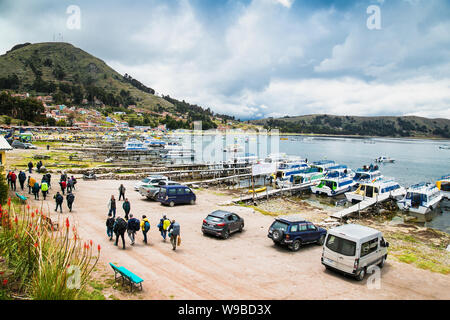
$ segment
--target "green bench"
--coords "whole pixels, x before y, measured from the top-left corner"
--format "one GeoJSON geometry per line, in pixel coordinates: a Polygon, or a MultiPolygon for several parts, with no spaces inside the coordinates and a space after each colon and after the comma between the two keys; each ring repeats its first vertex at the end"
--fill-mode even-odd
{"type": "Polygon", "coordinates": [[[19,194],[18,192],[15,193],[16,195],[21,201],[26,202],[27,199],[28,198],[24,196],[19,194]]]}
{"type": "Polygon", "coordinates": [[[142,292],[142,283],[144,280],[127,269],[123,267],[118,267],[113,264],[114,263],[109,263],[112,268],[114,272],[115,281],[122,279],[122,285],[124,285],[126,280],[130,285],[130,289],[132,293],[134,285],[135,286],[139,286],[139,287],[142,292]]]}

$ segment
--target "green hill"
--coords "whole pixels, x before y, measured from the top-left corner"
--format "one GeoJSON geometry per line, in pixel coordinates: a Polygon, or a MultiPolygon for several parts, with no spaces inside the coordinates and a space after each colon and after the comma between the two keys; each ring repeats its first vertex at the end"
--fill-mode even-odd
{"type": "Polygon", "coordinates": [[[407,116],[399,117],[391,116],[369,117],[345,116],[321,115],[303,115],[305,116],[286,117],[275,119],[271,118],[251,121],[249,122],[256,125],[262,125],[268,129],[278,128],[281,132],[288,133],[326,134],[333,135],[349,135],[372,136],[409,137],[450,138],[450,119],[431,119],[414,116],[407,116]]]}
{"type": "Polygon", "coordinates": [[[0,56],[0,89],[12,89],[19,92],[27,91],[33,94],[52,94],[56,100],[71,100],[75,103],[81,103],[84,97],[91,103],[95,103],[94,97],[108,105],[117,107],[121,104],[126,107],[127,103],[155,110],[160,106],[165,110],[169,110],[173,108],[172,104],[164,99],[153,95],[153,89],[148,88],[131,78],[122,76],[111,68],[103,61],[70,44],[69,43],[48,43],[26,44],[16,46],[5,54],[0,56]]]}

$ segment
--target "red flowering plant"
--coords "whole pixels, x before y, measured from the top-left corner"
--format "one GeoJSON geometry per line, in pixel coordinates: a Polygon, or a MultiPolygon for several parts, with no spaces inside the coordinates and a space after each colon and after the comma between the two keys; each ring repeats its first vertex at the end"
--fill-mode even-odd
{"type": "Polygon", "coordinates": [[[90,277],[91,273],[98,261],[100,254],[100,246],[98,246],[98,254],[93,254],[93,241],[83,244],[77,232],[76,226],[67,219],[65,221],[65,228],[53,232],[53,226],[49,213],[44,213],[42,209],[38,210],[25,205],[16,208],[10,201],[7,212],[4,208],[0,208],[1,215],[0,242],[0,257],[4,258],[13,273],[9,281],[14,281],[25,294],[35,299],[45,300],[50,299],[62,300],[67,299],[76,299],[90,277]],[[66,284],[73,271],[69,266],[78,267],[80,272],[80,283],[75,289],[66,284]]]}

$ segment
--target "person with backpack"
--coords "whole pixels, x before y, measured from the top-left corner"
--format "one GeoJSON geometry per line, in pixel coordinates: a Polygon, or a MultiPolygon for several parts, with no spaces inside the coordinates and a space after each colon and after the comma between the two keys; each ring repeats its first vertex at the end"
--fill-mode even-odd
{"type": "Polygon", "coordinates": [[[125,248],[125,243],[124,236],[125,232],[127,229],[127,223],[124,219],[119,216],[115,221],[113,228],[116,238],[115,244],[117,247],[119,238],[120,237],[122,238],[123,248],[124,250],[125,248]]]}
{"type": "Polygon", "coordinates": [[[67,196],[66,197],[68,207],[70,212],[72,212],[72,208],[75,197],[72,192],[69,192],[67,196]]]}
{"type": "Polygon", "coordinates": [[[32,173],[33,163],[31,161],[28,163],[29,173],[31,174],[32,173]]]}
{"type": "Polygon", "coordinates": [[[47,172],[46,177],[49,188],[50,190],[51,188],[51,175],[52,174],[48,173],[47,172]]]}
{"type": "Polygon", "coordinates": [[[26,174],[22,171],[20,171],[18,176],[20,185],[22,192],[24,189],[24,184],[27,178],[26,179],[26,174]]]}
{"type": "Polygon", "coordinates": [[[170,241],[174,250],[176,250],[177,243],[179,246],[180,239],[179,241],[180,233],[180,227],[179,223],[174,220],[172,220],[172,222],[168,229],[169,233],[170,241]]]}
{"type": "Polygon", "coordinates": [[[39,193],[41,190],[41,185],[40,187],[39,182],[36,181],[33,186],[34,201],[35,200],[39,200],[39,193]]]}
{"type": "Polygon", "coordinates": [[[45,179],[42,183],[41,181],[41,189],[44,200],[46,200],[46,197],[48,193],[48,184],[46,180],[45,179]]]}
{"type": "Polygon", "coordinates": [[[74,190],[76,190],[75,186],[77,182],[77,181],[74,176],[71,176],[72,184],[73,191],[74,190]]]}
{"type": "Polygon", "coordinates": [[[73,183],[70,177],[67,182],[67,192],[70,193],[72,192],[73,187],[73,183]]]}
{"type": "Polygon", "coordinates": [[[147,234],[150,229],[150,223],[148,219],[144,214],[142,217],[141,223],[140,221],[140,226],[144,236],[144,238],[143,242],[147,244],[147,234]]]}
{"type": "Polygon", "coordinates": [[[62,213],[62,204],[64,199],[62,195],[58,192],[57,193],[54,197],[54,198],[56,202],[56,207],[55,211],[57,211],[58,207],[60,208],[60,213],[62,213]]]}
{"type": "Polygon", "coordinates": [[[41,160],[36,164],[37,170],[37,172],[40,173],[40,170],[43,165],[42,161],[41,160]]]}
{"type": "Polygon", "coordinates": [[[16,191],[16,183],[17,177],[14,171],[13,170],[10,177],[11,183],[11,190],[16,191]]]}
{"type": "Polygon", "coordinates": [[[113,232],[115,220],[115,218],[113,218],[111,213],[109,213],[106,221],[107,233],[108,236],[110,241],[113,239],[113,232]]]}
{"type": "Polygon", "coordinates": [[[67,173],[66,175],[65,171],[63,171],[60,177],[60,181],[64,181],[67,182],[67,173]]]}
{"type": "Polygon", "coordinates": [[[130,218],[128,221],[127,225],[127,229],[128,235],[131,241],[131,245],[134,245],[135,243],[135,238],[136,232],[140,230],[140,221],[132,216],[134,215],[132,214],[130,214],[130,218]]]}
{"type": "Polygon", "coordinates": [[[130,212],[130,201],[129,203],[128,198],[126,198],[124,203],[123,203],[122,207],[125,213],[125,218],[128,222],[128,216],[130,212]]]}
{"type": "Polygon", "coordinates": [[[62,180],[61,182],[60,180],[60,184],[61,190],[63,195],[65,195],[65,192],[67,185],[66,181],[62,180]]]}
{"type": "Polygon", "coordinates": [[[114,196],[115,195],[112,195],[110,200],[108,204],[109,213],[113,213],[113,217],[115,217],[116,213],[116,202],[114,196]]]}
{"type": "Polygon", "coordinates": [[[123,185],[122,183],[119,188],[119,198],[118,202],[119,200],[120,202],[121,198],[125,199],[125,193],[126,189],[123,185]]]}
{"type": "Polygon", "coordinates": [[[164,243],[166,240],[167,235],[167,231],[171,223],[169,219],[168,220],[165,214],[162,219],[161,217],[158,227],[160,232],[161,232],[161,235],[163,238],[164,243]]]}

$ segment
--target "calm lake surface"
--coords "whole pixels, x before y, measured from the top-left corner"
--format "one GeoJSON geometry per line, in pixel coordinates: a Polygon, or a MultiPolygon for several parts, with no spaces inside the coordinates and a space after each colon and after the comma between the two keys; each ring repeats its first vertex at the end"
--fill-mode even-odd
{"type": "MultiPolygon", "coordinates": [[[[421,182],[434,182],[442,176],[450,173],[450,150],[438,148],[442,145],[450,145],[450,140],[428,140],[381,138],[362,139],[354,138],[344,138],[309,136],[295,136],[237,135],[227,134],[224,139],[223,135],[202,136],[182,136],[184,147],[192,147],[196,153],[195,162],[202,161],[210,162],[227,160],[234,156],[254,155],[263,160],[269,153],[285,153],[289,155],[307,158],[309,162],[326,159],[336,161],[336,163],[343,164],[354,170],[365,165],[375,164],[374,159],[380,156],[385,156],[395,159],[395,163],[379,164],[380,170],[384,176],[393,178],[405,187],[421,182]],[[242,148],[237,152],[223,152],[226,147],[234,146],[242,148]]],[[[426,226],[438,229],[450,233],[450,213],[448,207],[441,212],[437,213],[431,222],[424,223],[426,226]]]]}

